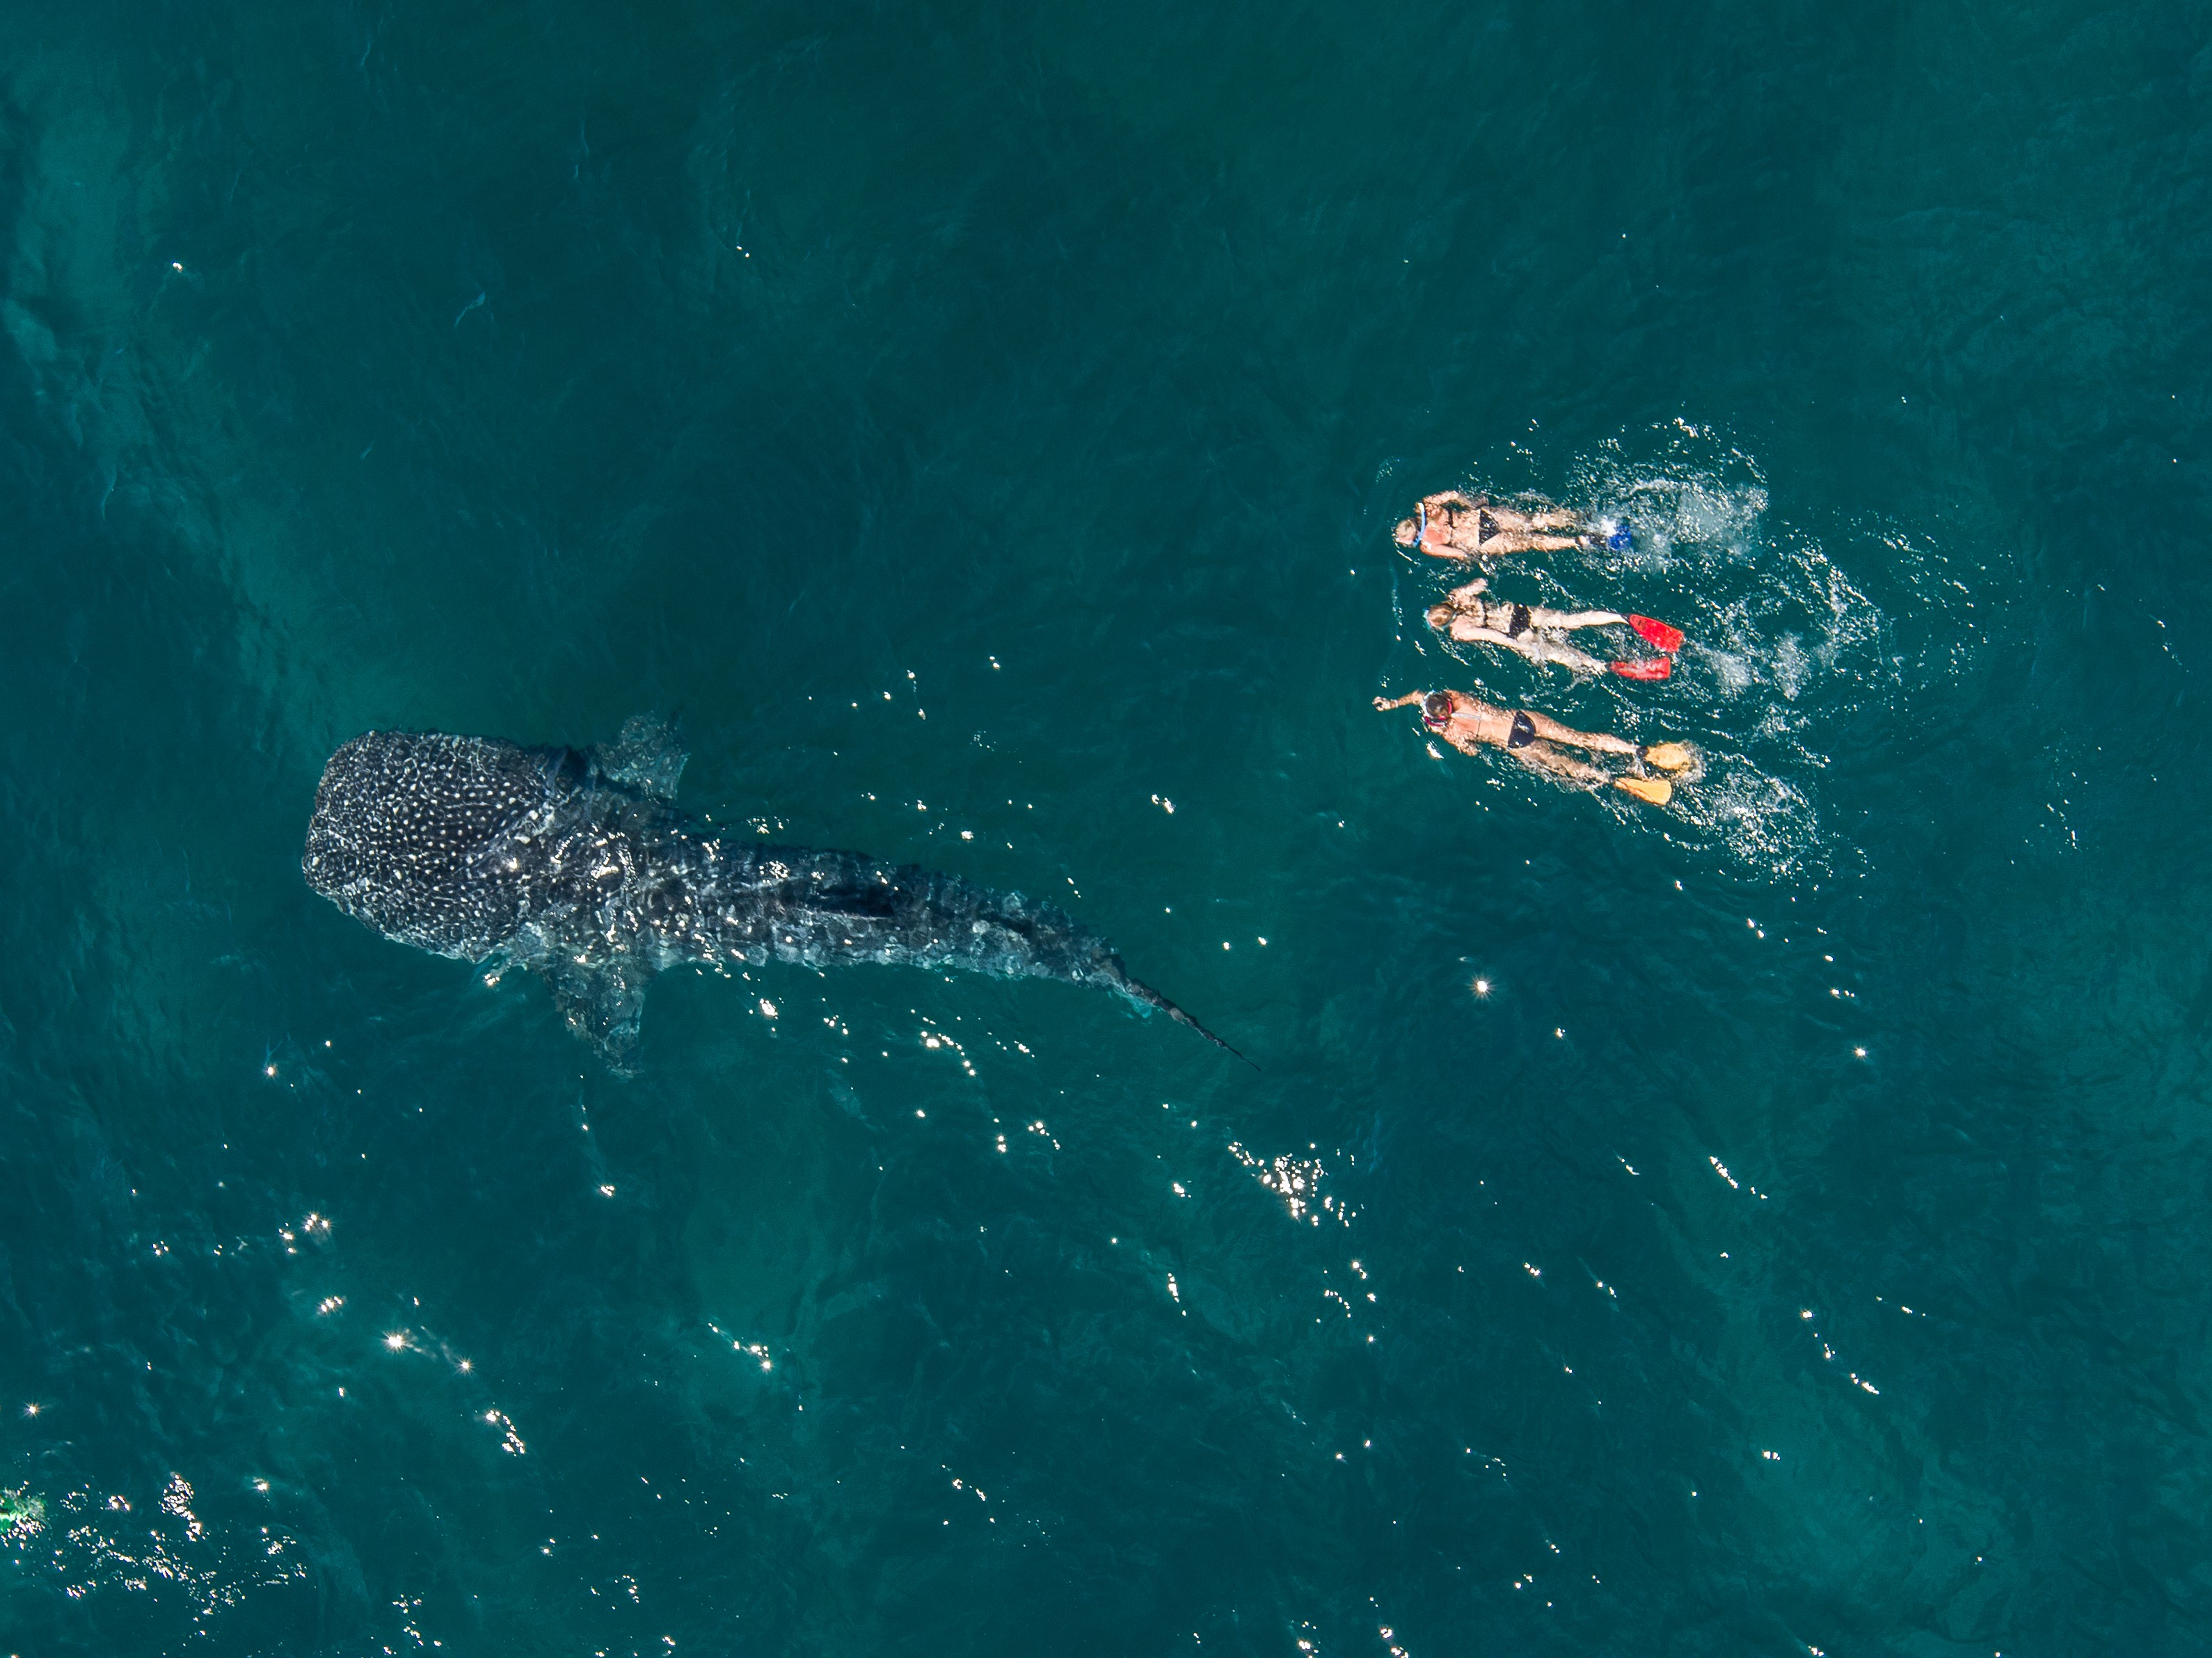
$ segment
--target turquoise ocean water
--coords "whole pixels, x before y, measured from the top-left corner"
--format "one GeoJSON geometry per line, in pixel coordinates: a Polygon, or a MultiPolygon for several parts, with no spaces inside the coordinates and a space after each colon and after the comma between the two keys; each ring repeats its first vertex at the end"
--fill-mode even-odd
{"type": "Polygon", "coordinates": [[[2212,361],[2212,21],[2191,4],[1164,6],[85,3],[0,13],[0,1652],[274,1654],[2184,1655],[2212,1650],[2212,1254],[2207,378],[2212,361]],[[911,859],[1063,902],[1257,1066],[1094,993],[885,969],[670,976],[652,993],[636,1080],[599,1071],[543,993],[380,940],[307,891],[297,858],[324,757],[372,726],[590,744],[642,709],[680,714],[693,751],[683,799],[727,829],[911,859]],[[1505,596],[1646,610],[1692,635],[1671,682],[1584,683],[1438,648],[1420,618],[1447,580],[1389,544],[1412,498],[1453,484],[1538,493],[1632,525],[1635,550],[1504,566],[1505,596]],[[1571,793],[1447,752],[1370,698],[1445,683],[1705,755],[1673,810],[1571,793]]]}

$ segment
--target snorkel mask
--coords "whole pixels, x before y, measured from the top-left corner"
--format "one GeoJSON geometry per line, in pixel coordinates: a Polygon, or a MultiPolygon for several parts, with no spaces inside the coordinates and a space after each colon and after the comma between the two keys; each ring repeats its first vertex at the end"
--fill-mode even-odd
{"type": "Polygon", "coordinates": [[[1423,724],[1432,730],[1440,730],[1449,724],[1453,712],[1452,700],[1449,692],[1438,691],[1429,693],[1421,704],[1423,724]]]}

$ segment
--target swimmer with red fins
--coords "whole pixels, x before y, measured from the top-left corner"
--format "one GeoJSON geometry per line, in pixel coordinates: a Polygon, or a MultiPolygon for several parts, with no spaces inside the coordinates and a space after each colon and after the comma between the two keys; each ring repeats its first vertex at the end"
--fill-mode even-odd
{"type": "Polygon", "coordinates": [[[1596,674],[1608,670],[1625,678],[1650,681],[1669,677],[1672,655],[1685,642],[1682,631],[1650,617],[1600,610],[1560,611],[1485,598],[1488,580],[1480,578],[1449,593],[1446,601],[1426,612],[1430,627],[1459,642],[1492,645],[1514,651],[1538,664],[1556,663],[1578,674],[1596,674]],[[1555,636],[1576,629],[1627,626],[1663,653],[1652,657],[1603,662],[1555,636]]]}

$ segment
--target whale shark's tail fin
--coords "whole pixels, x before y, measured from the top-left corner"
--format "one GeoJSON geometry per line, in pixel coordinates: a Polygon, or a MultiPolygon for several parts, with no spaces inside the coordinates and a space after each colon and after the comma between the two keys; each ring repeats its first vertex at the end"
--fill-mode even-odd
{"type": "Polygon", "coordinates": [[[1155,990],[1123,971],[1117,975],[1117,987],[1132,999],[1144,1005],[1164,1012],[1173,1020],[1192,1029],[1206,1040],[1257,1070],[1258,1066],[1246,1056],[1203,1025],[1184,1010],[1155,990]]]}

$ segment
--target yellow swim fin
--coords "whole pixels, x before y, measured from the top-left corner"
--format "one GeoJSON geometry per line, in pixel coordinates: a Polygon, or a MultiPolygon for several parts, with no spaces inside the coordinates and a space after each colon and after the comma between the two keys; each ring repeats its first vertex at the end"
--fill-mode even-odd
{"type": "Polygon", "coordinates": [[[1664,780],[1632,775],[1623,775],[1613,779],[1613,786],[1652,805],[1666,805],[1671,799],[1674,790],[1671,783],[1664,780]]]}
{"type": "Polygon", "coordinates": [[[1646,746],[1640,750],[1641,756],[1647,763],[1663,770],[1680,772],[1689,769],[1695,762],[1694,752],[1687,744],[1678,742],[1667,742],[1646,746]]]}

